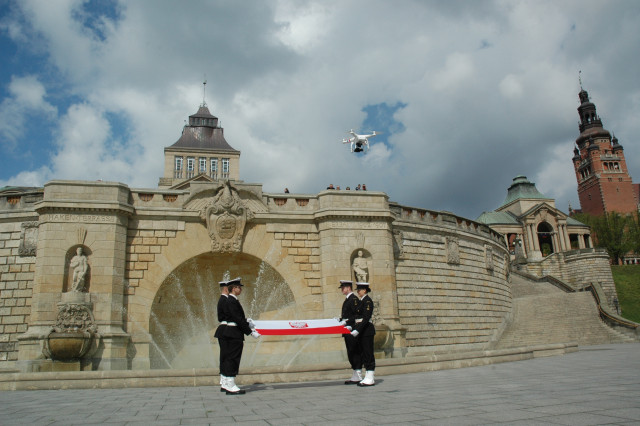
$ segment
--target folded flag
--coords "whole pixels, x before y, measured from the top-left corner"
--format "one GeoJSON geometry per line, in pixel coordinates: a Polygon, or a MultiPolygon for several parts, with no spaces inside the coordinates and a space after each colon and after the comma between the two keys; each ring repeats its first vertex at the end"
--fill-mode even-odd
{"type": "Polygon", "coordinates": [[[335,319],[317,319],[313,320],[282,320],[270,321],[254,320],[255,329],[262,335],[309,335],[332,334],[347,334],[351,332],[343,326],[335,319]]]}

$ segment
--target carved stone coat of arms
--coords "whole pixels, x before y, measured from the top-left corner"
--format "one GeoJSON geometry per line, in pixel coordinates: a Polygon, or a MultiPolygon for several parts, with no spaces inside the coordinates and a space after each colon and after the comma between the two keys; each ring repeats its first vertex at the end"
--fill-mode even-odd
{"type": "Polygon", "coordinates": [[[206,221],[208,232],[212,241],[212,252],[237,252],[241,251],[245,225],[247,220],[251,218],[252,214],[243,204],[236,190],[227,180],[210,203],[207,204],[201,213],[206,221]]]}

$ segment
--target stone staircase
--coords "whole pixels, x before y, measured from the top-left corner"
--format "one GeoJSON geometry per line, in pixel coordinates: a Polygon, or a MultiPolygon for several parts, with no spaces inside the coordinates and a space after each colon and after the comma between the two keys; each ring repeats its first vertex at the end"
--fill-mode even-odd
{"type": "Polygon", "coordinates": [[[546,282],[538,282],[529,280],[519,275],[512,274],[513,313],[511,320],[498,341],[494,344],[493,349],[501,349],[555,343],[576,342],[580,345],[589,345],[634,342],[633,338],[610,327],[601,320],[595,300],[590,292],[567,293],[546,282]]]}

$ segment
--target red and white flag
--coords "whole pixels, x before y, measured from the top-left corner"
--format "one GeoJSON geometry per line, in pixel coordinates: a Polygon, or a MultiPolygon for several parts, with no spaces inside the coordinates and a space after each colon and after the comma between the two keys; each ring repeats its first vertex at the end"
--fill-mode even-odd
{"type": "Polygon", "coordinates": [[[310,335],[333,334],[347,334],[351,332],[343,326],[335,319],[317,319],[313,320],[281,320],[271,321],[253,320],[256,331],[262,335],[310,335]]]}

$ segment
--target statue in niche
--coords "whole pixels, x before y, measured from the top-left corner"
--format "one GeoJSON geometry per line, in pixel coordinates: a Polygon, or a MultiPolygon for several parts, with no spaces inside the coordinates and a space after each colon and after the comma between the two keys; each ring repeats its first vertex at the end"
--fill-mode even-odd
{"type": "Polygon", "coordinates": [[[87,257],[83,253],[82,247],[78,247],[76,250],[76,255],[72,258],[70,262],[70,266],[73,270],[72,285],[72,291],[77,292],[81,292],[84,290],[86,282],[85,281],[89,266],[88,264],[87,257]]]}
{"type": "Polygon", "coordinates": [[[359,249],[357,257],[353,261],[352,268],[356,276],[357,282],[367,282],[368,274],[368,265],[367,261],[363,256],[363,251],[359,249]]]}

